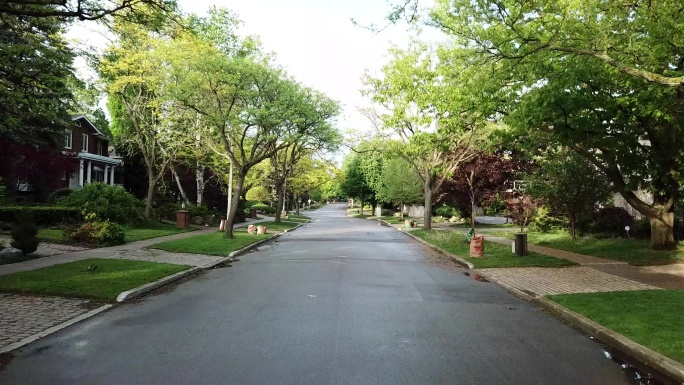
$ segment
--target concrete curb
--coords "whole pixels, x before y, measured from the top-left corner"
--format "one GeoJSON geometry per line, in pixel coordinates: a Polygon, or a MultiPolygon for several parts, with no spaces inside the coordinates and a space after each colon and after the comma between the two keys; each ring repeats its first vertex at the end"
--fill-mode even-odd
{"type": "Polygon", "coordinates": [[[654,369],[684,385],[684,364],[678,362],[633,341],[626,337],[593,321],[588,318],[544,297],[527,293],[489,276],[481,271],[476,271],[482,276],[517,296],[534,304],[546,310],[555,316],[593,338],[654,369]]]}
{"type": "Polygon", "coordinates": [[[122,292],[117,296],[116,301],[120,303],[125,302],[165,285],[182,278],[199,272],[204,269],[201,267],[194,267],[162,278],[156,281],[148,283],[133,289],[122,292]]]}
{"type": "MultiPolygon", "coordinates": [[[[122,303],[133,299],[184,277],[195,274],[201,271],[210,269],[220,264],[233,261],[236,257],[249,251],[265,243],[273,240],[281,236],[284,233],[277,233],[279,234],[274,234],[267,238],[249,245],[241,249],[233,251],[226,257],[201,266],[192,268],[163,278],[158,280],[121,293],[117,297],[117,302],[122,303]]],[[[286,230],[285,232],[294,230],[312,221],[309,220],[298,225],[291,229],[286,230]]]]}
{"type": "Polygon", "coordinates": [[[35,341],[39,339],[47,336],[67,327],[82,321],[106,310],[107,310],[115,305],[109,304],[104,305],[59,324],[40,332],[14,343],[6,346],[0,349],[0,353],[7,353],[17,349],[35,341]]]}

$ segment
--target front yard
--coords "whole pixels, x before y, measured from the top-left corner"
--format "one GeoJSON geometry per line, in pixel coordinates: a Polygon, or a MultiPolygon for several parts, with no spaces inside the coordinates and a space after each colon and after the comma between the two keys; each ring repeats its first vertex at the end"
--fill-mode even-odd
{"type": "Polygon", "coordinates": [[[674,290],[650,290],[646,291],[630,291],[599,293],[590,293],[553,295],[548,298],[604,326],[617,332],[634,341],[682,363],[684,362],[684,314],[681,310],[684,306],[684,291],[674,290]]]}
{"type": "MultiPolygon", "coordinates": [[[[649,249],[649,240],[633,239],[599,239],[588,237],[583,237],[573,241],[566,231],[547,233],[528,233],[528,243],[598,257],[622,261],[626,262],[632,265],[657,265],[684,262],[684,244],[680,243],[678,250],[670,251],[657,251],[649,249]]],[[[510,239],[514,239],[514,232],[497,232],[490,234],[504,237],[510,239]]]]}
{"type": "Polygon", "coordinates": [[[234,238],[226,238],[222,232],[201,235],[154,244],[150,248],[163,250],[171,252],[200,254],[222,256],[227,256],[232,252],[243,248],[271,236],[270,234],[259,235],[255,234],[250,235],[245,231],[234,231],[234,238]]]}
{"type": "MultiPolygon", "coordinates": [[[[185,232],[197,230],[191,227],[183,229],[177,228],[175,224],[171,224],[154,221],[148,221],[141,226],[134,228],[127,228],[125,232],[125,243],[148,239],[185,232]]],[[[63,231],[59,229],[39,229],[37,237],[43,241],[55,243],[63,242],[63,231]]]]}
{"type": "Polygon", "coordinates": [[[441,230],[426,230],[418,229],[410,233],[429,243],[447,251],[473,264],[475,268],[529,267],[554,267],[577,266],[575,263],[565,259],[546,256],[535,253],[530,253],[526,256],[522,257],[515,256],[511,251],[511,247],[491,242],[485,242],[484,258],[469,258],[470,246],[467,242],[463,233],[455,231],[441,230]]]}
{"type": "Polygon", "coordinates": [[[0,291],[27,294],[87,298],[106,301],[114,301],[118,295],[122,292],[159,279],[166,276],[188,269],[189,266],[119,259],[87,259],[80,261],[56,265],[34,270],[21,272],[0,276],[0,291]]]}

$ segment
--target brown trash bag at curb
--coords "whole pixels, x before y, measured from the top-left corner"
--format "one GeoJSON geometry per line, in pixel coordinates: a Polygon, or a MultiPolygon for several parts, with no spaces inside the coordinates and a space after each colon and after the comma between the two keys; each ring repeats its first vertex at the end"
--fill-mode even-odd
{"type": "Polygon", "coordinates": [[[474,235],[470,243],[470,257],[482,258],[484,254],[484,236],[482,235],[474,235]]]}

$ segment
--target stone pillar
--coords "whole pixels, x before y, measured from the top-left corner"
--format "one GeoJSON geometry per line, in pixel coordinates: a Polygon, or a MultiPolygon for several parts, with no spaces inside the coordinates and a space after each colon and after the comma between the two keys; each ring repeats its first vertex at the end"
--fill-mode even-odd
{"type": "Polygon", "coordinates": [[[80,159],[79,162],[80,163],[79,168],[79,176],[78,185],[81,187],[83,187],[84,181],[83,176],[84,178],[84,164],[83,159],[80,159]]]}
{"type": "Polygon", "coordinates": [[[113,165],[111,166],[110,175],[110,185],[114,185],[114,184],[115,166],[113,165]]]}
{"type": "Polygon", "coordinates": [[[89,161],[87,163],[87,183],[90,184],[91,184],[92,180],[92,163],[93,162],[89,161]]]}
{"type": "Polygon", "coordinates": [[[109,165],[105,165],[104,167],[103,176],[103,182],[104,184],[108,184],[109,168],[110,167],[109,165]]]}

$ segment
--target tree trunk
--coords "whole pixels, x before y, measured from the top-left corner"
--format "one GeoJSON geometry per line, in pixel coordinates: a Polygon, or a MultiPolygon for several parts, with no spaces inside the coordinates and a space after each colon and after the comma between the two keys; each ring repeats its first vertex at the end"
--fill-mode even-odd
{"type": "Polygon", "coordinates": [[[196,186],[197,190],[196,203],[198,207],[202,204],[205,184],[204,176],[204,172],[206,167],[197,163],[195,172],[196,176],[196,186]]]}
{"type": "Polygon", "coordinates": [[[284,190],[283,186],[276,187],[277,195],[277,200],[275,216],[275,223],[280,223],[281,221],[281,215],[284,205],[284,190]]]}
{"type": "Polygon", "coordinates": [[[360,213],[362,216],[364,213],[364,202],[362,201],[360,201],[361,206],[360,213]]]}
{"type": "Polygon", "coordinates": [[[471,195],[471,219],[471,228],[475,229],[475,210],[474,197],[475,196],[471,195]]]}
{"type": "Polygon", "coordinates": [[[233,236],[233,227],[236,214],[237,213],[239,200],[243,189],[246,172],[239,170],[237,178],[237,184],[233,192],[232,200],[230,209],[228,217],[226,223],[225,232],[226,236],[232,238],[233,236]]]}
{"type": "Polygon", "coordinates": [[[152,205],[154,200],[156,181],[154,177],[150,174],[148,177],[148,189],[147,194],[145,200],[145,216],[147,219],[151,219],[152,209],[152,205]]]}
{"type": "Polygon", "coordinates": [[[572,240],[576,240],[576,222],[573,216],[570,218],[570,224],[572,240]]]}
{"type": "Polygon", "coordinates": [[[175,168],[176,167],[170,166],[170,169],[172,173],[173,177],[176,182],[178,188],[184,203],[188,204],[190,202],[189,201],[183,187],[181,183],[178,175],[175,168]]]}
{"type": "Polygon", "coordinates": [[[674,212],[665,212],[657,217],[649,219],[651,226],[651,233],[650,248],[656,250],[672,250],[676,249],[676,243],[674,239],[674,212]]]}
{"type": "Polygon", "coordinates": [[[299,198],[297,194],[295,192],[294,197],[295,204],[296,210],[296,214],[299,215],[300,215],[300,207],[299,198]]]}
{"type": "Polygon", "coordinates": [[[424,223],[423,228],[426,230],[431,230],[432,208],[432,175],[427,174],[425,178],[424,187],[424,193],[425,197],[424,204],[424,223]]]}

